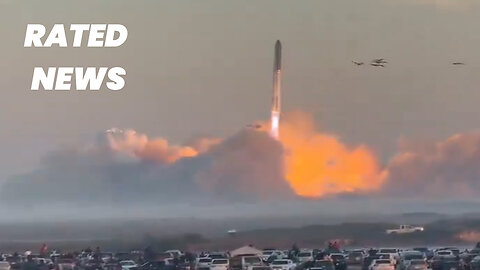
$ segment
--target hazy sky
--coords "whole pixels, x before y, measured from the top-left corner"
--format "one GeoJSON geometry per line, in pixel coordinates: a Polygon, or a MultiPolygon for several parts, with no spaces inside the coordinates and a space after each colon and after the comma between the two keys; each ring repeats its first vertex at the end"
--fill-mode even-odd
{"type": "Polygon", "coordinates": [[[480,6],[469,0],[332,0],[294,1],[290,0],[212,1],[26,1],[0,0],[0,177],[4,179],[13,174],[31,170],[44,154],[62,145],[93,140],[97,134],[111,127],[132,128],[152,136],[162,136],[179,143],[198,135],[226,136],[255,121],[268,119],[272,79],[273,45],[277,38],[283,43],[283,107],[285,111],[298,110],[312,112],[322,130],[336,134],[349,143],[367,143],[385,161],[393,155],[399,139],[440,139],[456,133],[478,129],[480,118],[478,103],[480,78],[480,6]],[[27,23],[42,23],[50,29],[54,23],[121,23],[128,27],[129,34],[127,42],[118,48],[22,48],[27,23]],[[121,66],[127,70],[126,88],[116,92],[105,89],[97,92],[33,92],[29,90],[34,66],[121,66]],[[386,68],[355,67],[351,60],[367,62],[380,57],[389,61],[386,68]],[[453,61],[465,61],[467,66],[451,66],[453,61]]]}

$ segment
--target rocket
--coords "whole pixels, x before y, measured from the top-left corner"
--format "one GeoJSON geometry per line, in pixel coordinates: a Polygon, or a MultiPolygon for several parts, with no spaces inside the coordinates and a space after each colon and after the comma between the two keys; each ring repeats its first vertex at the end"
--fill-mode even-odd
{"type": "Polygon", "coordinates": [[[272,98],[271,121],[271,129],[270,133],[273,138],[278,139],[279,137],[279,125],[281,106],[281,44],[278,39],[275,44],[274,62],[273,71],[273,93],[272,98]]]}

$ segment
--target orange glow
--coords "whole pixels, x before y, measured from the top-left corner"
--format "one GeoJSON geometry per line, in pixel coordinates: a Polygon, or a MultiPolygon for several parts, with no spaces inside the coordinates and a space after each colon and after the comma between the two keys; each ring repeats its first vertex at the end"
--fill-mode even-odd
{"type": "Polygon", "coordinates": [[[476,231],[474,230],[472,231],[464,231],[456,235],[456,238],[465,242],[476,243],[480,242],[480,231],[476,231]]]}
{"type": "Polygon", "coordinates": [[[373,191],[379,188],[382,180],[378,177],[379,168],[376,158],[368,148],[362,145],[352,148],[347,147],[334,136],[315,132],[313,121],[310,115],[303,113],[296,113],[288,117],[284,118],[280,126],[280,141],[286,150],[285,159],[286,178],[297,195],[315,198],[344,193],[357,193],[373,191]]]}

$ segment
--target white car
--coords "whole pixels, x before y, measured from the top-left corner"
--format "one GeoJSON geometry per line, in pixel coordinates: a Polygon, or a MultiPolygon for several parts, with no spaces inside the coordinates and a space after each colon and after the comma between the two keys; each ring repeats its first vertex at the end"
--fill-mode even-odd
{"type": "Polygon", "coordinates": [[[395,248],[380,248],[377,254],[378,255],[388,254],[393,262],[393,264],[396,264],[399,259],[399,250],[395,248]]]}
{"type": "Polygon", "coordinates": [[[226,259],[216,259],[212,260],[211,264],[210,265],[210,270],[228,270],[229,268],[229,260],[225,258],[226,259]]]}
{"type": "Polygon", "coordinates": [[[132,260],[122,260],[124,261],[120,261],[119,264],[121,265],[122,269],[123,270],[129,270],[131,268],[139,266],[132,260]]]}
{"type": "Polygon", "coordinates": [[[172,257],[177,257],[177,258],[183,255],[183,253],[179,250],[169,250],[165,251],[165,253],[169,253],[172,257]]]}
{"type": "Polygon", "coordinates": [[[293,270],[296,268],[296,264],[291,260],[286,259],[283,259],[279,260],[274,260],[270,265],[270,267],[274,270],[293,270]]]}
{"type": "Polygon", "coordinates": [[[54,265],[51,259],[43,258],[33,258],[33,261],[38,264],[43,264],[49,266],[49,267],[54,265]]]}
{"type": "Polygon", "coordinates": [[[395,270],[395,267],[391,260],[385,259],[376,259],[378,260],[373,260],[369,267],[369,270],[395,270]]]}
{"type": "Polygon", "coordinates": [[[76,269],[76,265],[74,261],[75,260],[69,259],[57,259],[56,263],[57,265],[57,269],[60,270],[72,270],[76,269]]]}
{"type": "Polygon", "coordinates": [[[10,263],[9,263],[5,261],[0,261],[0,270],[10,270],[11,268],[10,263]]]}
{"type": "Polygon", "coordinates": [[[301,263],[308,262],[308,261],[312,261],[314,260],[314,256],[313,251],[307,250],[303,250],[305,251],[300,251],[297,256],[298,261],[301,263]]]}
{"type": "Polygon", "coordinates": [[[263,261],[267,261],[271,256],[275,256],[277,259],[284,258],[285,256],[284,252],[280,250],[264,250],[262,253],[261,257],[263,261]]]}
{"type": "Polygon", "coordinates": [[[262,255],[260,255],[262,260],[265,261],[267,261],[268,258],[274,254],[274,250],[263,250],[262,253],[262,255]]]}
{"type": "Polygon", "coordinates": [[[249,270],[256,266],[264,266],[264,264],[262,260],[259,256],[245,256],[241,258],[241,261],[242,269],[247,270],[249,270]]]}
{"type": "Polygon", "coordinates": [[[399,228],[395,229],[390,229],[386,230],[386,233],[389,234],[402,234],[418,232],[423,232],[424,230],[424,228],[423,227],[407,225],[400,225],[399,228]]]}
{"type": "Polygon", "coordinates": [[[198,259],[195,268],[197,269],[201,269],[210,268],[210,265],[212,261],[212,259],[207,257],[203,257],[198,259]]]}

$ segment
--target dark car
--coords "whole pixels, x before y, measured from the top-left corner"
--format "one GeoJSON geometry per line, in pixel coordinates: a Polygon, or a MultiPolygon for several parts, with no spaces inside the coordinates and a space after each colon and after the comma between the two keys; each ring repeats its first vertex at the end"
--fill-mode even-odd
{"type": "Polygon", "coordinates": [[[224,253],[210,253],[208,257],[212,259],[212,260],[217,259],[222,259],[227,258],[226,254],[224,253]]]}
{"type": "Polygon", "coordinates": [[[335,270],[347,270],[347,263],[345,255],[336,253],[337,254],[331,254],[330,257],[332,260],[334,264],[335,268],[335,270]]]}
{"type": "Polygon", "coordinates": [[[417,247],[413,248],[414,251],[418,251],[423,253],[427,259],[431,259],[433,256],[434,255],[433,250],[430,249],[426,247],[417,247]]]}
{"type": "Polygon", "coordinates": [[[475,257],[471,260],[471,261],[469,265],[470,270],[480,270],[480,255],[475,257]]]}
{"type": "Polygon", "coordinates": [[[323,251],[318,251],[314,257],[314,260],[324,260],[329,254],[327,252],[323,251]]]}
{"type": "Polygon", "coordinates": [[[107,263],[103,265],[103,270],[122,270],[122,266],[118,263],[107,263]]]}
{"type": "Polygon", "coordinates": [[[441,270],[461,270],[463,269],[461,263],[458,261],[444,261],[441,265],[441,270]]]}
{"type": "Polygon", "coordinates": [[[277,255],[272,255],[268,257],[265,262],[266,263],[269,265],[270,264],[274,261],[278,259],[282,259],[277,255]]]}
{"type": "Polygon", "coordinates": [[[273,269],[269,266],[253,266],[252,265],[251,270],[271,270],[273,269]]]}
{"type": "Polygon", "coordinates": [[[166,265],[165,261],[161,260],[159,261],[155,261],[147,262],[137,267],[131,268],[131,270],[169,270],[173,267],[168,267],[170,266],[166,265]]]}
{"type": "Polygon", "coordinates": [[[312,266],[308,268],[311,270],[335,270],[335,265],[334,267],[333,261],[329,260],[316,260],[318,261],[314,261],[312,266]]]}
{"type": "Polygon", "coordinates": [[[116,261],[133,260],[135,259],[135,255],[131,254],[133,253],[125,252],[118,252],[116,253],[115,253],[114,257],[116,260],[116,261]]]}
{"type": "Polygon", "coordinates": [[[460,257],[462,264],[465,270],[470,270],[470,264],[474,257],[475,258],[479,254],[473,254],[467,253],[465,254],[461,254],[460,257]]]}
{"type": "Polygon", "coordinates": [[[102,270],[102,262],[98,260],[90,260],[86,262],[85,262],[83,266],[83,269],[86,270],[102,270]]]}
{"type": "Polygon", "coordinates": [[[22,262],[20,257],[18,256],[9,256],[5,258],[5,261],[9,262],[10,264],[11,269],[20,269],[22,265],[21,264],[22,262]]]}
{"type": "Polygon", "coordinates": [[[364,257],[365,257],[363,252],[359,251],[353,251],[348,254],[348,258],[347,260],[348,264],[353,264],[357,265],[358,264],[362,264],[364,257]]]}
{"type": "Polygon", "coordinates": [[[473,259],[475,257],[480,255],[480,249],[475,248],[467,252],[460,254],[460,258],[463,264],[465,270],[470,270],[470,264],[473,259]]]}
{"type": "Polygon", "coordinates": [[[457,256],[437,256],[432,259],[431,268],[433,270],[463,270],[462,264],[457,256]]]}

